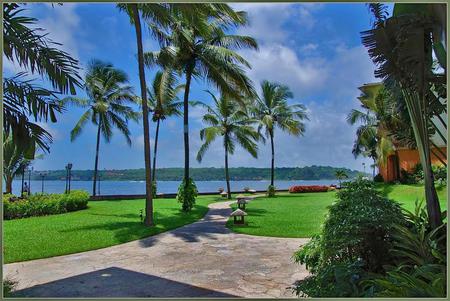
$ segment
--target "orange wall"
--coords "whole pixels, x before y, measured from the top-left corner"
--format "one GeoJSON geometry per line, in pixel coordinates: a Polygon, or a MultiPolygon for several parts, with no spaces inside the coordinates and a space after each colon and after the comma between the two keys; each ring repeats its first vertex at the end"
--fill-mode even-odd
{"type": "MultiPolygon", "coordinates": [[[[403,170],[411,171],[420,161],[419,154],[417,150],[405,149],[401,149],[397,151],[400,170],[405,169],[403,170]]],[[[383,178],[387,182],[397,180],[395,173],[395,165],[394,154],[388,158],[386,166],[379,166],[379,171],[383,178]]],[[[442,165],[438,158],[431,154],[432,165],[442,165]]],[[[447,148],[442,146],[441,150],[447,155],[447,148]]],[[[447,161],[447,159],[444,160],[447,161]]]]}

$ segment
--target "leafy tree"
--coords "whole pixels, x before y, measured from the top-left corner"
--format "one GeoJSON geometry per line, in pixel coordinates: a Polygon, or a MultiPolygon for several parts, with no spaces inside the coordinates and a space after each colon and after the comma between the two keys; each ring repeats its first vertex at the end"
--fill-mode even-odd
{"type": "Polygon", "coordinates": [[[342,187],[341,181],[344,179],[348,178],[348,176],[344,170],[340,169],[335,172],[335,175],[339,182],[339,187],[342,187]]]}
{"type": "Polygon", "coordinates": [[[271,163],[271,186],[274,186],[275,153],[274,142],[274,133],[276,127],[294,136],[299,136],[304,134],[305,128],[303,121],[308,119],[304,105],[300,104],[288,105],[288,99],[293,99],[293,94],[287,86],[265,80],[261,84],[261,95],[256,97],[256,101],[252,109],[254,117],[259,121],[258,131],[264,128],[266,137],[270,139],[271,145],[271,152],[272,156],[271,163]]]}
{"type": "Polygon", "coordinates": [[[155,76],[153,83],[152,88],[148,89],[149,101],[149,107],[153,114],[152,119],[156,124],[153,162],[152,177],[152,181],[156,183],[156,162],[160,122],[171,116],[181,116],[180,108],[182,107],[183,103],[179,101],[177,94],[184,88],[184,85],[176,85],[177,82],[175,74],[170,70],[166,69],[163,71],[158,71],[155,76]]]}
{"type": "Polygon", "coordinates": [[[223,95],[238,97],[242,94],[253,95],[254,91],[251,82],[244,73],[243,67],[249,67],[249,63],[234,50],[245,48],[257,49],[257,43],[252,37],[227,34],[226,31],[232,27],[247,24],[247,15],[242,12],[236,12],[227,5],[223,4],[205,4],[189,14],[184,11],[173,11],[171,24],[164,30],[157,30],[153,32],[158,38],[163,46],[159,52],[146,53],[146,65],[151,66],[156,64],[176,70],[184,74],[186,79],[183,104],[185,167],[184,184],[190,183],[189,176],[189,132],[188,128],[189,112],[189,96],[192,77],[202,79],[216,86],[223,95]]]}
{"type": "Polygon", "coordinates": [[[110,64],[97,60],[93,60],[89,64],[85,78],[85,88],[88,98],[86,99],[71,97],[64,98],[64,103],[74,104],[83,108],[87,109],[83,114],[71,132],[71,141],[74,141],[81,133],[85,125],[90,121],[97,127],[96,146],[95,160],[93,182],[93,195],[96,196],[96,183],[97,179],[100,139],[102,135],[106,142],[109,142],[113,134],[112,130],[114,126],[124,135],[129,145],[131,145],[130,132],[128,128],[128,120],[138,120],[138,115],[132,108],[125,103],[134,103],[135,101],[131,86],[127,85],[128,81],[128,77],[123,71],[116,69],[110,64]]]}
{"type": "Polygon", "coordinates": [[[445,75],[434,73],[433,62],[433,51],[442,68],[446,69],[445,58],[446,52],[442,37],[446,35],[445,19],[442,15],[446,8],[441,4],[402,4],[394,5],[393,17],[382,17],[375,23],[372,29],[362,32],[362,40],[368,51],[369,55],[377,66],[375,75],[387,82],[395,82],[402,94],[408,110],[420,158],[423,168],[428,215],[431,227],[436,228],[442,224],[440,206],[434,183],[434,178],[431,166],[430,137],[428,129],[433,122],[433,117],[438,113],[435,107],[443,107],[441,100],[433,91],[434,87],[445,86],[445,75]]]}
{"type": "Polygon", "coordinates": [[[11,135],[14,142],[23,152],[25,157],[32,159],[35,152],[36,145],[45,152],[49,152],[49,145],[52,141],[50,133],[30,120],[31,116],[35,121],[49,121],[56,122],[56,115],[62,111],[57,99],[59,93],[64,93],[76,94],[75,88],[82,86],[78,72],[78,61],[65,52],[57,48],[60,44],[49,39],[44,29],[36,28],[37,19],[23,15],[24,9],[24,4],[9,3],[3,5],[3,54],[6,59],[18,65],[24,71],[3,80],[3,86],[4,96],[3,101],[3,124],[5,136],[11,135]],[[30,75],[38,74],[50,82],[54,90],[50,90],[33,84],[31,80],[25,78],[30,75]]]}
{"type": "Polygon", "coordinates": [[[234,154],[236,143],[242,147],[254,157],[257,158],[257,141],[261,135],[252,127],[256,120],[250,118],[247,113],[240,108],[236,101],[223,95],[219,100],[212,92],[206,91],[212,96],[214,103],[214,108],[201,102],[200,104],[206,108],[207,112],[203,117],[203,122],[209,126],[200,130],[200,139],[205,142],[200,148],[197,155],[197,160],[201,162],[205,153],[213,141],[218,137],[222,136],[225,153],[225,175],[227,186],[228,199],[231,199],[230,179],[228,167],[228,154],[234,154]]]}

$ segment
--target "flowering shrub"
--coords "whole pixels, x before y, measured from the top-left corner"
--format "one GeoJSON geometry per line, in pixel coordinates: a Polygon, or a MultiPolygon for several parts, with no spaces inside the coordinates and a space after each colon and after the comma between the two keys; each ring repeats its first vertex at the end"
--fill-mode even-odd
{"type": "Polygon", "coordinates": [[[75,190],[67,194],[34,194],[24,199],[19,199],[9,195],[3,195],[4,211],[4,218],[5,220],[29,217],[34,216],[38,216],[58,214],[85,209],[86,209],[89,198],[89,194],[85,191],[75,190]]]}
{"type": "Polygon", "coordinates": [[[311,186],[293,186],[289,188],[289,192],[292,193],[297,193],[316,192],[327,192],[329,189],[329,187],[327,186],[313,185],[309,185],[311,186]]]}

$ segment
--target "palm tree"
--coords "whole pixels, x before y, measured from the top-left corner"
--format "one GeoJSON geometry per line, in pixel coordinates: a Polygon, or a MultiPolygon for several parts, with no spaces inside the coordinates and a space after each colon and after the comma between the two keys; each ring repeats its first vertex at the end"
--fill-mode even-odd
{"type": "Polygon", "coordinates": [[[252,108],[254,117],[259,121],[258,130],[265,129],[266,137],[270,139],[271,145],[271,153],[272,157],[271,162],[271,186],[274,186],[275,151],[274,144],[274,132],[276,127],[292,135],[297,136],[303,135],[305,131],[305,126],[302,120],[309,120],[304,105],[300,104],[288,105],[288,99],[293,99],[293,94],[287,86],[265,80],[261,84],[262,94],[256,98],[256,102],[252,108]]]}
{"type": "Polygon", "coordinates": [[[341,181],[344,179],[348,178],[348,176],[345,171],[345,170],[340,169],[335,172],[335,175],[339,182],[339,188],[343,187],[342,186],[341,181]]]}
{"type": "Polygon", "coordinates": [[[380,17],[375,14],[375,18],[379,18],[372,29],[362,32],[362,41],[377,68],[374,74],[385,82],[392,81],[396,83],[402,94],[408,110],[424,175],[425,192],[429,222],[433,230],[442,224],[442,216],[438,196],[434,184],[434,177],[431,166],[430,137],[428,129],[433,122],[432,118],[436,113],[432,108],[437,104],[442,107],[441,99],[433,94],[433,88],[437,85],[445,85],[445,74],[436,74],[433,69],[433,52],[444,70],[446,70],[446,47],[445,39],[446,35],[445,18],[445,7],[441,4],[410,4],[403,3],[394,5],[393,16],[388,18],[384,16],[380,17]]]}
{"type": "Polygon", "coordinates": [[[101,134],[108,143],[113,135],[112,128],[115,127],[124,135],[129,145],[131,145],[130,132],[128,128],[128,123],[129,119],[137,121],[139,115],[131,107],[126,105],[126,102],[134,103],[135,101],[131,86],[126,85],[128,82],[128,77],[123,71],[116,69],[110,64],[97,60],[93,60],[89,64],[85,78],[85,88],[88,98],[84,99],[72,97],[68,97],[63,100],[64,103],[70,103],[87,109],[83,114],[71,132],[71,141],[74,141],[81,133],[85,125],[90,121],[97,127],[95,160],[93,182],[93,196],[96,196],[96,187],[100,142],[101,134]]]}
{"type": "Polygon", "coordinates": [[[214,107],[201,103],[199,104],[206,108],[207,112],[203,117],[203,122],[210,125],[200,131],[200,139],[205,142],[200,148],[197,155],[197,160],[201,162],[205,153],[211,144],[217,137],[222,136],[225,153],[225,174],[227,186],[228,199],[231,199],[230,180],[228,166],[228,154],[234,154],[236,142],[247,151],[255,158],[257,157],[257,141],[261,135],[252,127],[256,120],[251,119],[239,106],[235,101],[228,97],[223,96],[219,99],[209,91],[207,91],[212,97],[214,101],[214,107]]]}
{"type": "Polygon", "coordinates": [[[12,183],[14,178],[19,175],[23,173],[26,168],[31,164],[31,160],[25,158],[23,153],[16,145],[11,137],[7,137],[3,143],[3,176],[5,183],[5,192],[9,194],[12,193],[12,183]]]}
{"type": "Polygon", "coordinates": [[[166,68],[164,71],[158,71],[155,76],[151,90],[148,88],[149,104],[150,109],[153,113],[152,119],[156,124],[152,173],[152,181],[156,183],[156,162],[160,122],[171,116],[181,116],[181,111],[180,110],[183,105],[183,103],[179,101],[177,94],[184,88],[184,85],[176,85],[176,79],[175,74],[166,68]]]}
{"type": "Polygon", "coordinates": [[[247,22],[247,14],[240,12],[235,12],[227,5],[223,5],[197,12],[194,17],[183,14],[174,14],[174,18],[169,29],[165,31],[160,29],[156,34],[165,45],[159,52],[146,53],[146,65],[151,66],[156,64],[176,70],[183,73],[186,79],[183,103],[184,145],[184,158],[185,162],[184,173],[184,182],[187,186],[191,181],[189,174],[189,96],[192,77],[203,79],[215,85],[223,95],[229,95],[238,98],[241,94],[248,95],[255,95],[251,82],[244,73],[243,67],[250,67],[247,61],[233,50],[245,48],[257,49],[257,43],[252,37],[227,34],[225,31],[232,26],[243,25],[247,22]]]}
{"type": "Polygon", "coordinates": [[[58,113],[62,110],[58,100],[58,95],[68,93],[75,95],[75,87],[81,87],[81,80],[78,74],[78,61],[65,52],[57,48],[59,44],[48,38],[48,33],[43,29],[36,27],[38,20],[23,14],[25,10],[23,4],[7,3],[3,5],[3,53],[5,58],[21,67],[24,71],[8,78],[4,78],[3,85],[3,125],[5,137],[11,136],[16,146],[20,148],[26,158],[33,159],[37,146],[45,152],[49,152],[49,146],[52,142],[52,138],[49,132],[44,129],[35,122],[44,121],[56,122],[58,113]],[[38,74],[51,83],[53,90],[36,85],[26,77],[31,74],[38,74]],[[33,115],[34,122],[30,119],[33,115]]]}

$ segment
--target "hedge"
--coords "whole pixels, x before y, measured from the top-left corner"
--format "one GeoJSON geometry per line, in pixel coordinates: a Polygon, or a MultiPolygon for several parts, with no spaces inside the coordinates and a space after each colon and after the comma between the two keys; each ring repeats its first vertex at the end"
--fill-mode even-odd
{"type": "Polygon", "coordinates": [[[86,209],[89,197],[89,194],[85,191],[79,190],[75,190],[67,194],[33,194],[24,199],[20,199],[12,195],[3,195],[4,213],[4,219],[6,220],[36,216],[40,216],[58,214],[85,209],[86,209]]]}
{"type": "Polygon", "coordinates": [[[293,186],[289,188],[289,192],[292,193],[297,193],[316,192],[326,192],[331,188],[327,186],[313,185],[309,185],[311,186],[293,186]]]}

